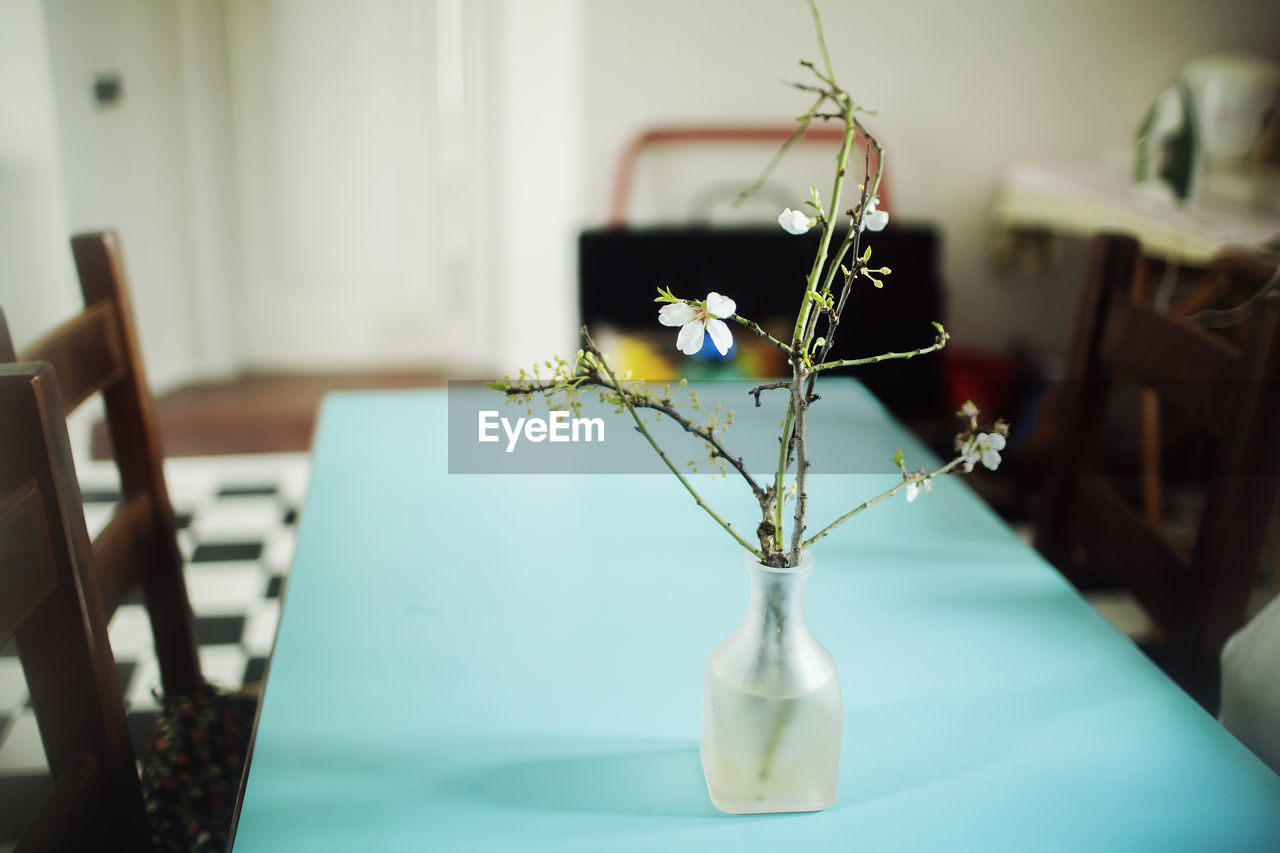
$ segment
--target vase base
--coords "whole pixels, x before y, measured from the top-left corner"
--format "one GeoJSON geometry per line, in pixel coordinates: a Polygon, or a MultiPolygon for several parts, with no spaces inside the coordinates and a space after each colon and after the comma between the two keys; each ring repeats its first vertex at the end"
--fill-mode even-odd
{"type": "Polygon", "coordinates": [[[789,802],[763,799],[757,800],[723,800],[709,793],[712,804],[721,812],[729,814],[757,814],[790,813],[822,811],[835,803],[834,795],[828,800],[820,802],[809,801],[789,802]]]}

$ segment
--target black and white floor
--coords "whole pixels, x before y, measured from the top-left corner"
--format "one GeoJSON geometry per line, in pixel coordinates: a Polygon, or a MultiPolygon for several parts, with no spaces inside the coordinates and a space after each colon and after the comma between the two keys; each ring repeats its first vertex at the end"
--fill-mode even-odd
{"type": "MultiPolygon", "coordinates": [[[[180,529],[179,540],[187,561],[186,580],[196,619],[195,627],[204,674],[209,681],[230,689],[260,681],[274,640],[281,595],[291,563],[299,514],[309,477],[309,460],[305,453],[232,457],[183,458],[166,461],[166,474],[180,529]]],[[[34,716],[28,705],[25,682],[13,643],[0,651],[0,853],[7,853],[50,783],[34,716]]],[[[146,739],[157,706],[152,691],[159,686],[159,675],[145,609],[136,601],[120,606],[108,628],[136,745],[146,739]]],[[[95,535],[110,517],[118,497],[118,482],[111,464],[81,465],[82,492],[90,535],[95,535]]]]}

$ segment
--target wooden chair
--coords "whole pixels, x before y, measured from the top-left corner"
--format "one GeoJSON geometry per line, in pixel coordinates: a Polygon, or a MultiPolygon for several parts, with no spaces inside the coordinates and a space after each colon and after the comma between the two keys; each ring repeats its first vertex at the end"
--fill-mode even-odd
{"type": "MultiPolygon", "coordinates": [[[[17,851],[74,850],[146,851],[151,847],[150,831],[100,602],[92,588],[80,589],[76,567],[90,556],[90,546],[56,386],[48,365],[0,363],[0,576],[0,646],[16,636],[33,708],[55,785],[17,845],[17,851]]],[[[0,314],[0,358],[13,355],[0,314]]]]}
{"type": "Polygon", "coordinates": [[[152,626],[164,690],[168,694],[189,694],[203,684],[194,636],[192,615],[183,574],[183,559],[176,540],[174,516],[164,478],[158,436],[133,322],[118,241],[113,231],[78,235],[70,241],[86,308],[23,350],[21,360],[50,362],[68,415],[94,394],[101,393],[122,490],[123,504],[94,544],[96,580],[108,620],[133,587],[140,585],[152,626]]]}
{"type": "MultiPolygon", "coordinates": [[[[1217,330],[1238,345],[1243,344],[1250,325],[1236,320],[1241,311],[1239,306],[1249,304],[1261,288],[1275,285],[1274,277],[1280,274],[1280,255],[1253,247],[1237,247],[1221,251],[1209,266],[1193,275],[1189,287],[1172,301],[1167,310],[1170,316],[1192,319],[1199,327],[1217,330]]],[[[1155,524],[1160,525],[1164,518],[1161,467],[1162,428],[1158,394],[1144,389],[1138,397],[1139,436],[1141,453],[1143,504],[1147,517],[1155,524]]],[[[1134,286],[1135,297],[1141,301],[1151,302],[1155,299],[1149,262],[1140,266],[1134,286]]],[[[1167,261],[1160,265],[1167,271],[1169,267],[1167,261]]]]}
{"type": "Polygon", "coordinates": [[[157,431],[135,331],[117,237],[110,231],[76,236],[70,241],[85,301],[85,309],[30,345],[19,355],[24,362],[45,362],[53,366],[49,381],[57,383],[57,397],[70,413],[94,394],[101,393],[122,490],[122,505],[92,544],[91,552],[77,564],[82,588],[93,590],[105,623],[131,592],[140,587],[152,628],[164,695],[155,741],[143,760],[143,789],[149,799],[152,829],[159,840],[183,835],[184,827],[194,827],[193,838],[180,837],[180,849],[224,849],[256,706],[252,697],[223,694],[206,684],[201,671],[172,508],[164,478],[157,431]]]}
{"type": "Polygon", "coordinates": [[[1280,302],[1259,300],[1241,346],[1161,313],[1135,297],[1133,285],[1141,262],[1141,248],[1132,238],[1104,235],[1095,239],[1079,304],[1047,488],[1036,531],[1036,546],[1070,578],[1078,579],[1082,560],[1113,586],[1129,590],[1150,614],[1164,638],[1154,656],[1184,688],[1210,709],[1216,704],[1218,655],[1229,634],[1243,622],[1280,476],[1280,302]],[[1172,404],[1217,438],[1203,511],[1189,559],[1100,472],[1098,462],[1108,401],[1120,377],[1157,391],[1163,404],[1172,404]]]}

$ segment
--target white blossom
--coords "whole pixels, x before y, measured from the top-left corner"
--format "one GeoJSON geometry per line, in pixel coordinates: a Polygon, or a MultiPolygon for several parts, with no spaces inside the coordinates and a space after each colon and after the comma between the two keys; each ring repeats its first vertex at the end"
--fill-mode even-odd
{"type": "Polygon", "coordinates": [[[711,291],[704,302],[698,303],[675,302],[665,305],[659,312],[659,322],[666,326],[681,326],[676,345],[685,355],[694,355],[700,351],[704,342],[704,334],[709,334],[714,345],[721,355],[726,355],[732,344],[732,333],[721,318],[729,318],[736,312],[736,303],[729,298],[711,291]]]}
{"type": "Polygon", "coordinates": [[[808,216],[800,210],[793,210],[787,208],[778,216],[778,221],[781,227],[789,233],[795,235],[803,234],[812,228],[817,219],[808,216]]]}
{"type": "Polygon", "coordinates": [[[921,492],[930,492],[932,487],[931,478],[927,477],[922,477],[910,480],[907,485],[906,494],[907,502],[913,502],[921,492]]]}
{"type": "Polygon", "coordinates": [[[862,219],[861,230],[870,230],[874,232],[881,231],[887,225],[889,214],[885,211],[878,210],[877,206],[879,202],[879,198],[875,196],[867,205],[862,219]]]}
{"type": "Polygon", "coordinates": [[[1006,437],[998,433],[979,433],[968,440],[962,449],[960,454],[965,472],[971,472],[979,460],[987,469],[996,470],[1001,460],[999,451],[1003,450],[1006,445],[1006,437]]]}

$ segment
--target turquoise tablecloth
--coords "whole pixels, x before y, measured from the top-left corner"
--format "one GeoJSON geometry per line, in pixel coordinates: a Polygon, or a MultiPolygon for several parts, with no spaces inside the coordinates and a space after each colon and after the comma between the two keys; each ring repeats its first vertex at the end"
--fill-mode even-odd
{"type": "MultiPolygon", "coordinates": [[[[563,476],[449,474],[445,392],[337,394],[326,401],[316,442],[314,473],[267,684],[234,850],[251,851],[588,850],[1280,850],[1280,781],[1107,624],[957,478],[947,478],[909,506],[901,494],[864,514],[818,545],[806,601],[810,625],[840,666],[846,714],[839,800],[825,813],[731,818],[714,810],[706,795],[697,754],[702,668],[707,651],[737,626],[748,586],[740,552],[670,476],[606,474],[563,476]]],[[[846,452],[843,469],[866,472],[818,477],[811,489],[815,525],[895,482],[887,457],[901,446],[913,468],[925,463],[924,451],[857,385],[832,383],[814,412],[827,458],[846,452]]],[[[753,530],[754,501],[735,481],[698,484],[721,496],[741,529],[753,530]]],[[[608,438],[628,453],[645,451],[637,436],[615,417],[608,438]]],[[[749,423],[742,438],[775,447],[749,423]]]]}

